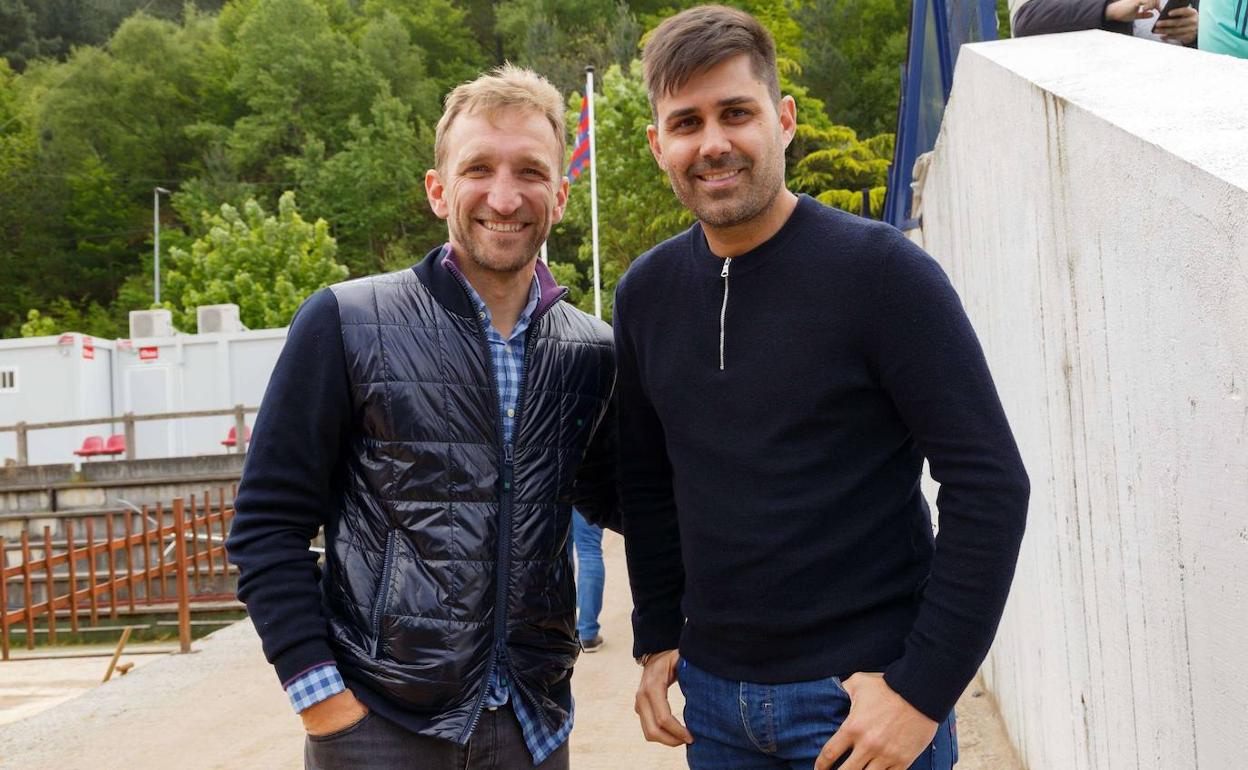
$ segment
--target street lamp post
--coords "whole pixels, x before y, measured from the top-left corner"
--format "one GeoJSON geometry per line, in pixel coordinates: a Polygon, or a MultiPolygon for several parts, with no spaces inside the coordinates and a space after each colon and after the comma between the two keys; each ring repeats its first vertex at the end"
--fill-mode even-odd
{"type": "Polygon", "coordinates": [[[170,195],[170,191],[161,187],[154,187],[154,304],[160,305],[160,216],[159,212],[160,206],[160,194],[170,195]]]}

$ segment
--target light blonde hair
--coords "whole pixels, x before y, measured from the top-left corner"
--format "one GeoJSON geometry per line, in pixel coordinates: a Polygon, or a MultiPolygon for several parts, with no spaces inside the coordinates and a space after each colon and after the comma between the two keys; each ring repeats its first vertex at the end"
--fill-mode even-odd
{"type": "Polygon", "coordinates": [[[436,167],[442,171],[447,151],[445,140],[453,121],[460,115],[479,111],[490,117],[505,109],[531,110],[542,114],[549,122],[557,140],[558,152],[556,163],[561,166],[564,161],[566,145],[563,99],[558,90],[546,79],[532,70],[505,63],[472,81],[460,84],[447,95],[444,104],[444,111],[436,127],[434,150],[436,167]]]}

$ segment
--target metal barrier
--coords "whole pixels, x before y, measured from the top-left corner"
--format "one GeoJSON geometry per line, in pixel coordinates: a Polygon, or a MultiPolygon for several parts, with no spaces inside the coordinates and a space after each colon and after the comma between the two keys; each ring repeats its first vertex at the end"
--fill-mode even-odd
{"type": "MultiPolygon", "coordinates": [[[[34,649],[35,618],[46,615],[48,643],[57,642],[58,610],[68,610],[69,631],[76,634],[80,629],[80,613],[88,615],[88,629],[98,627],[101,612],[116,620],[123,602],[132,614],[140,606],[150,608],[176,601],[181,652],[189,652],[191,643],[190,603],[233,599],[233,593],[204,591],[204,582],[229,574],[224,544],[234,512],[232,488],[228,506],[224,489],[218,487],[215,506],[207,489],[202,498],[174,499],[168,512],[159,502],[154,507],[144,506],[137,512],[128,509],[104,514],[105,528],[103,542],[96,542],[95,521],[99,514],[85,517],[85,543],[76,542],[74,520],[64,521],[63,551],[57,552],[50,527],[43,527],[41,556],[33,558],[29,530],[21,533],[21,564],[0,567],[0,656],[9,661],[12,626],[23,626],[26,649],[34,649]],[[20,582],[21,607],[10,610],[10,580],[20,582]],[[43,601],[34,601],[34,586],[40,582],[45,587],[43,601]],[[67,593],[57,596],[56,582],[67,582],[67,593]],[[115,533],[116,518],[122,518],[123,533],[115,533]],[[65,567],[67,573],[57,574],[56,567],[65,567]]],[[[5,539],[0,536],[0,555],[6,555],[5,539]]]]}
{"type": "Polygon", "coordinates": [[[147,414],[137,415],[131,412],[118,416],[39,423],[19,422],[13,425],[0,426],[0,432],[15,432],[17,448],[17,466],[28,466],[28,433],[35,430],[102,425],[122,422],[124,427],[125,447],[125,459],[132,460],[136,458],[136,423],[142,421],[170,420],[234,415],[234,431],[235,439],[234,452],[246,453],[247,429],[244,415],[258,412],[259,408],[238,404],[230,409],[206,410],[147,414]]]}

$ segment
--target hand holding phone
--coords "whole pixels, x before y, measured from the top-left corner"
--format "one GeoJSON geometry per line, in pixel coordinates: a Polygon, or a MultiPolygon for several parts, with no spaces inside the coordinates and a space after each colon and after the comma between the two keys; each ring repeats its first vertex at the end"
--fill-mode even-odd
{"type": "Polygon", "coordinates": [[[1194,0],[1169,0],[1162,9],[1151,30],[1155,34],[1165,34],[1165,27],[1169,25],[1163,25],[1162,29],[1158,31],[1158,25],[1164,21],[1170,21],[1175,16],[1175,12],[1181,9],[1190,8],[1194,5],[1194,0]]]}

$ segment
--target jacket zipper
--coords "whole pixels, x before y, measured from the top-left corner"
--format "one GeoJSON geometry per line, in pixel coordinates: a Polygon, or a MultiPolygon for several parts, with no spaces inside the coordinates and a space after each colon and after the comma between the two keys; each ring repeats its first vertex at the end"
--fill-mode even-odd
{"type": "Polygon", "coordinates": [[[380,647],[380,624],[383,611],[388,595],[396,541],[396,531],[392,528],[387,534],[381,574],[381,581],[378,588],[372,615],[371,622],[373,633],[374,645],[373,656],[377,657],[380,647]]]}
{"type": "MultiPolygon", "coordinates": [[[[503,487],[500,505],[498,564],[496,568],[495,642],[485,682],[477,698],[470,721],[461,735],[459,743],[466,743],[478,724],[482,713],[484,700],[500,660],[506,654],[506,591],[510,568],[510,552],[511,486],[513,477],[514,450],[511,442],[503,441],[503,418],[502,405],[498,395],[497,375],[493,366],[493,359],[482,318],[477,317],[478,340],[482,347],[490,380],[492,395],[496,405],[496,429],[500,452],[500,467],[503,487]]],[[[546,311],[567,294],[566,289],[542,312],[530,319],[530,325],[526,333],[526,345],[515,416],[513,420],[513,438],[518,433],[534,333],[539,321],[546,311]]],[[[451,271],[467,297],[471,300],[472,295],[458,271],[451,271]]]]}
{"type": "Polygon", "coordinates": [[[725,259],[721,273],[724,283],[723,298],[720,315],[719,366],[720,372],[725,369],[726,314],[729,292],[729,271],[732,258],[730,257],[725,259]]]}

